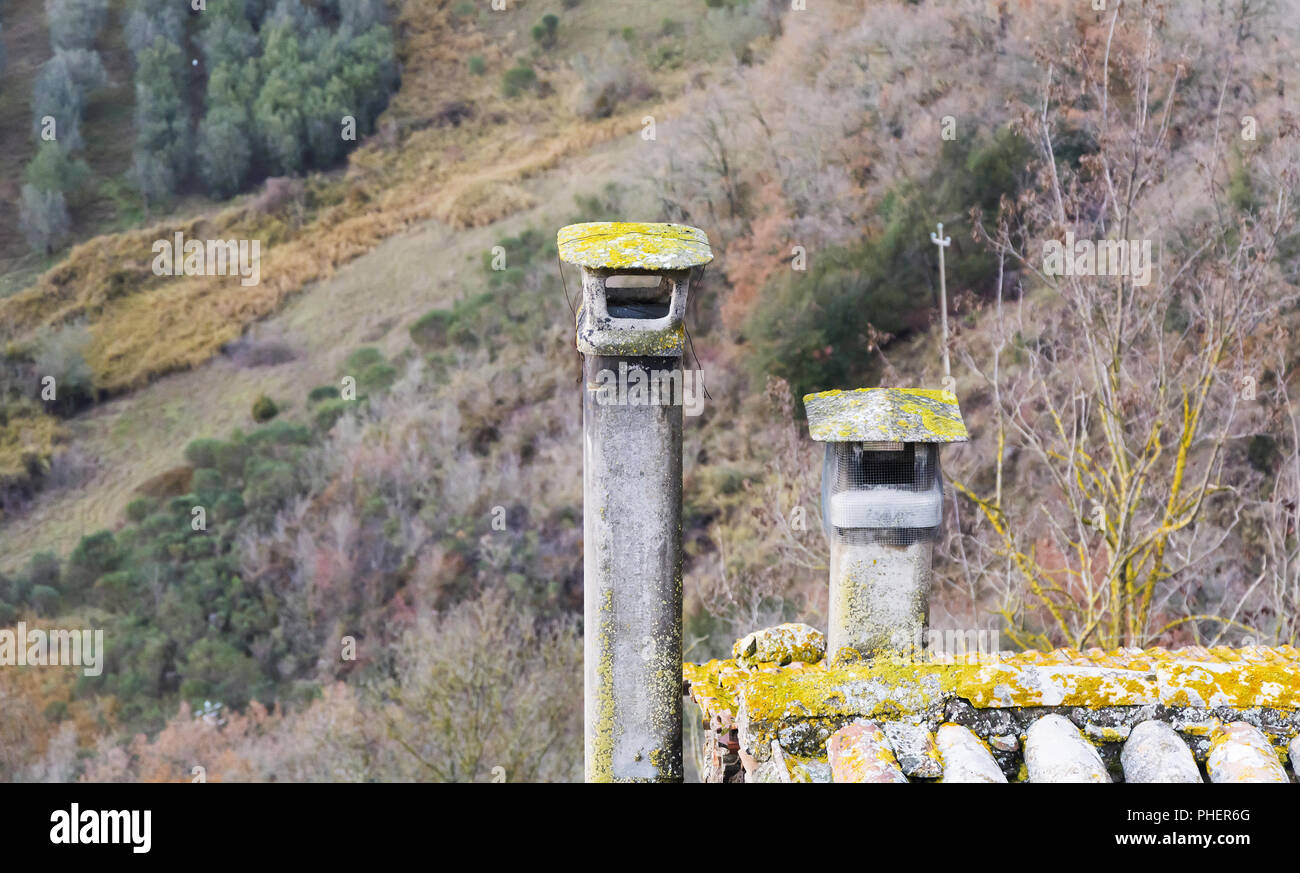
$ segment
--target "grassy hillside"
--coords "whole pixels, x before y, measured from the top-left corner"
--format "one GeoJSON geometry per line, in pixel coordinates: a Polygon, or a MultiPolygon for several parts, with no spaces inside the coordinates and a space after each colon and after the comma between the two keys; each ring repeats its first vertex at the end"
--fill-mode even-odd
{"type": "MultiPolygon", "coordinates": [[[[107,397],[133,390],[160,376],[204,363],[253,323],[274,313],[304,287],[415,223],[432,217],[456,229],[484,225],[534,204],[520,183],[602,142],[640,128],[644,113],[671,116],[673,96],[688,84],[677,55],[666,65],[657,60],[665,42],[705,57],[737,39],[759,35],[766,27],[733,27],[739,13],[711,13],[688,28],[668,23],[674,9],[688,19],[689,2],[636,13],[630,5],[619,29],[608,28],[609,4],[592,20],[571,14],[554,47],[540,53],[519,21],[551,10],[521,8],[508,16],[482,11],[472,14],[446,3],[404,3],[394,20],[406,58],[403,87],[381,124],[381,133],[352,156],[349,170],[241,199],[232,209],[173,217],[143,228],[102,236],[78,246],[30,287],[0,302],[0,313],[12,348],[21,350],[39,328],[86,324],[91,339],[84,351],[96,396],[107,397]],[[264,254],[261,285],[247,289],[224,277],[162,278],[152,275],[151,243],[179,231],[192,238],[261,239],[264,254]],[[502,95],[502,76],[520,57],[536,59],[538,85],[510,99],[502,95]],[[593,58],[587,81],[559,58],[593,58]],[[609,103],[594,111],[586,95],[593,87],[609,103]],[[471,71],[468,57],[484,57],[484,68],[471,71]],[[611,44],[617,57],[604,60],[611,44]],[[653,87],[648,75],[658,63],[653,87]]],[[[12,450],[0,453],[0,470],[13,479],[32,466],[16,454],[24,446],[47,465],[55,445],[31,437],[51,429],[38,415],[29,426],[9,423],[12,450]]]]}

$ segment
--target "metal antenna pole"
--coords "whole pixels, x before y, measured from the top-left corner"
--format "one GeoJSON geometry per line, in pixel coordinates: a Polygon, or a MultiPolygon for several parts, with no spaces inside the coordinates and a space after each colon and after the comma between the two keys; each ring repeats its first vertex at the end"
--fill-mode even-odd
{"type": "Polygon", "coordinates": [[[951,377],[948,344],[948,331],[944,250],[951,244],[951,237],[943,237],[943,225],[940,221],[937,225],[938,233],[930,232],[930,240],[938,246],[940,281],[941,312],[942,348],[943,366],[945,381],[951,377]]]}

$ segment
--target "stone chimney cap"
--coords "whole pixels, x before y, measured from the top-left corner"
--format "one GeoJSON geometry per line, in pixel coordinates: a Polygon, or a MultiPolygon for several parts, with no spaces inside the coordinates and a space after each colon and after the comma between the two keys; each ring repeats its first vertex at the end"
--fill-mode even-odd
{"type": "Polygon", "coordinates": [[[690,226],[667,223],[589,222],[562,227],[557,234],[558,253],[564,262],[592,269],[666,271],[684,270],[709,263],[713,258],[707,235],[701,230],[690,226]]]}
{"type": "Polygon", "coordinates": [[[808,419],[810,434],[815,441],[844,442],[949,443],[969,441],[969,437],[955,394],[944,390],[876,387],[851,390],[833,390],[805,395],[803,399],[808,419]]]}

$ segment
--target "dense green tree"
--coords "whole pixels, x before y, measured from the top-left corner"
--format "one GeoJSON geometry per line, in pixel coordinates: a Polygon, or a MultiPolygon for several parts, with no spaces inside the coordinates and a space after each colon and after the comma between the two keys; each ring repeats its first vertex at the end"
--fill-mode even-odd
{"type": "Polygon", "coordinates": [[[70,225],[64,194],[57,190],[42,190],[28,183],[21,187],[20,222],[25,238],[32,249],[43,254],[51,254],[67,235],[70,225]]]}
{"type": "Polygon", "coordinates": [[[90,174],[90,169],[84,160],[71,156],[66,148],[58,142],[43,142],[25,171],[26,181],[38,189],[45,191],[57,190],[67,194],[77,191],[84,185],[90,174]]]}
{"type": "Polygon", "coordinates": [[[236,0],[219,0],[220,5],[209,6],[209,17],[199,39],[209,73],[205,115],[198,128],[196,148],[198,172],[205,187],[212,196],[226,199],[243,189],[251,170],[254,152],[252,124],[248,108],[256,96],[259,84],[257,59],[258,39],[244,14],[243,4],[236,0]]]}
{"type": "Polygon", "coordinates": [[[58,50],[43,66],[36,79],[32,95],[33,136],[40,138],[47,130],[46,117],[54,119],[53,132],[56,140],[69,150],[79,148],[82,144],[80,125],[88,93],[104,84],[108,80],[98,53],[84,49],[58,50]]]}
{"type": "Polygon", "coordinates": [[[90,48],[102,28],[107,15],[108,0],[45,0],[46,21],[49,31],[51,46],[56,49],[90,48]]]}
{"type": "Polygon", "coordinates": [[[196,151],[198,171],[207,191],[215,198],[228,198],[242,190],[248,177],[252,160],[252,147],[248,111],[240,104],[219,104],[210,108],[198,128],[196,151]]]}
{"type": "Polygon", "coordinates": [[[263,20],[262,28],[279,28],[288,27],[300,37],[304,37],[323,26],[314,8],[305,5],[299,0],[278,0],[263,20]]]}
{"type": "Polygon", "coordinates": [[[179,48],[158,38],[152,46],[140,53],[136,76],[136,129],[137,135],[132,171],[134,181],[148,205],[168,202],[183,180],[188,169],[192,152],[192,137],[189,115],[183,92],[182,56],[179,48]]]}
{"type": "Polygon", "coordinates": [[[310,79],[304,66],[299,35],[286,20],[288,14],[270,17],[261,32],[263,44],[262,66],[265,78],[253,107],[253,123],[267,168],[274,175],[292,174],[304,169],[305,129],[302,100],[303,92],[310,87],[310,79]]]}
{"type": "Polygon", "coordinates": [[[169,43],[179,46],[185,38],[185,5],[171,0],[131,0],[131,7],[126,19],[125,34],[127,45],[136,58],[160,38],[169,43]]]}
{"type": "Polygon", "coordinates": [[[340,93],[347,94],[360,131],[366,133],[372,131],[376,120],[387,104],[389,95],[397,84],[397,67],[395,50],[390,30],[383,26],[375,26],[363,33],[351,34],[341,32],[334,37],[338,44],[337,65],[330,73],[342,81],[344,88],[340,93]]]}
{"type": "Polygon", "coordinates": [[[383,0],[337,0],[341,27],[357,34],[368,31],[374,26],[383,24],[386,16],[383,0]]]}
{"type": "Polygon", "coordinates": [[[209,6],[203,17],[203,28],[198,38],[198,42],[203,55],[204,64],[210,72],[226,64],[244,65],[256,56],[259,44],[257,36],[243,12],[242,4],[237,0],[209,0],[209,6]]]}

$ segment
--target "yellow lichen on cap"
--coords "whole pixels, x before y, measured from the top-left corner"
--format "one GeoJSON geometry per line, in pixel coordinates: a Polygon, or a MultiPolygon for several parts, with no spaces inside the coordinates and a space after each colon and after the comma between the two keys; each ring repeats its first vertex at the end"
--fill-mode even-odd
{"type": "Polygon", "coordinates": [[[556,235],[560,260],[575,265],[595,269],[683,270],[709,263],[713,258],[707,235],[701,230],[690,226],[667,223],[590,222],[562,227],[556,235]]]}
{"type": "Polygon", "coordinates": [[[963,442],[970,440],[955,395],[945,390],[876,387],[848,391],[834,390],[805,395],[803,399],[808,418],[810,434],[814,440],[837,442],[963,442]]]}

